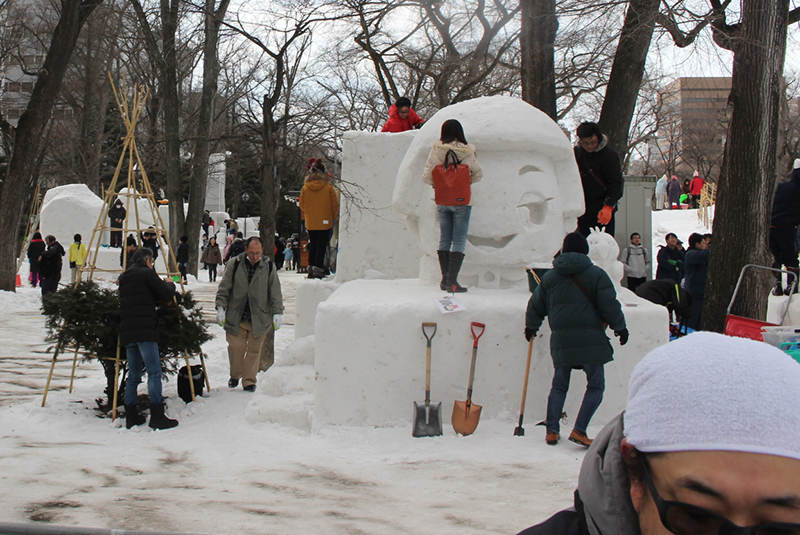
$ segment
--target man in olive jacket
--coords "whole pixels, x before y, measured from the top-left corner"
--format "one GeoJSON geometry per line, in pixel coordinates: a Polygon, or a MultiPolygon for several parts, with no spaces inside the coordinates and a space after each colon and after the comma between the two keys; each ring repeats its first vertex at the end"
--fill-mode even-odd
{"type": "Polygon", "coordinates": [[[567,393],[572,368],[582,368],[587,376],[587,389],[569,440],[588,447],[593,442],[585,435],[589,422],[602,401],[605,383],[603,365],[613,359],[613,350],[605,331],[604,321],[608,323],[623,346],[628,341],[628,334],[623,313],[611,280],[603,269],[592,264],[588,256],[589,247],[585,238],[578,231],[565,236],[560,255],[553,261],[553,268],[546,273],[530,299],[527,307],[525,335],[529,341],[533,338],[547,315],[552,332],[550,347],[555,370],[547,408],[547,444],[554,445],[560,440],[559,423],[567,393]]]}
{"type": "Polygon", "coordinates": [[[234,258],[228,263],[218,288],[216,296],[217,316],[218,323],[225,328],[229,351],[230,371],[229,388],[236,388],[241,378],[244,391],[254,392],[256,388],[256,375],[259,370],[262,346],[266,335],[270,329],[280,329],[283,308],[282,294],[277,272],[271,260],[263,256],[263,245],[260,237],[254,236],[247,239],[245,252],[234,258]]]}

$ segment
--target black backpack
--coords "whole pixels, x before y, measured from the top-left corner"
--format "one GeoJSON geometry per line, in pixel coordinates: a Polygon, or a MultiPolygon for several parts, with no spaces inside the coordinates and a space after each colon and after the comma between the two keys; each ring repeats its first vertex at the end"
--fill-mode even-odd
{"type": "Polygon", "coordinates": [[[230,248],[229,248],[227,256],[224,260],[226,262],[232,258],[236,257],[245,252],[246,249],[244,240],[237,240],[232,243],[230,248]]]}

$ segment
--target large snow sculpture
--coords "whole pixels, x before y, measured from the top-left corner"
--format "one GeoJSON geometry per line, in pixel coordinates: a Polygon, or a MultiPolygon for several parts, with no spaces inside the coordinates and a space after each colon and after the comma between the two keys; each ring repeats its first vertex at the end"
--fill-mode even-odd
{"type": "Polygon", "coordinates": [[[420,280],[431,285],[439,280],[437,254],[439,230],[432,189],[422,182],[421,175],[432,144],[440,135],[441,124],[448,119],[458,119],[462,124],[468,141],[476,146],[478,159],[484,172],[482,181],[472,186],[473,207],[462,276],[465,285],[489,288],[507,288],[524,284],[525,266],[532,262],[549,263],[560,246],[564,235],[576,228],[576,217],[583,213],[583,197],[579,174],[569,139],[547,115],[523,101],[509,97],[485,97],[446,107],[435,114],[423,127],[412,142],[399,169],[393,197],[393,208],[407,217],[407,226],[418,235],[423,256],[420,262],[420,280]]]}

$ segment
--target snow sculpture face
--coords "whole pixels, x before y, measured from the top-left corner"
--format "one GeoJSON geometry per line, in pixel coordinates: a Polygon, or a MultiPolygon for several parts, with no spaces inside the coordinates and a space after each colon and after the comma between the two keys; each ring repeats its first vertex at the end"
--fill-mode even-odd
{"type": "Polygon", "coordinates": [[[575,230],[577,217],[583,213],[583,193],[571,145],[567,137],[548,116],[523,101],[509,97],[485,97],[456,104],[441,110],[426,122],[413,141],[398,171],[393,200],[394,209],[407,217],[408,228],[418,235],[423,253],[420,277],[429,283],[437,277],[436,252],[440,234],[432,187],[423,184],[421,177],[432,143],[439,138],[442,123],[448,119],[457,119],[462,123],[467,140],[476,147],[478,160],[483,171],[483,179],[472,186],[472,212],[461,278],[468,284],[492,288],[504,288],[516,285],[525,279],[524,267],[533,262],[549,264],[560,246],[565,234],[575,230]]]}

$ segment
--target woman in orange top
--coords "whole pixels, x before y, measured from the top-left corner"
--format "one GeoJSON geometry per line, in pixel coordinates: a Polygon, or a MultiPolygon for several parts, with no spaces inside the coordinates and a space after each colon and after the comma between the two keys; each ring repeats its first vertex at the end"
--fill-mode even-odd
{"type": "Polygon", "coordinates": [[[304,214],[306,228],[309,236],[309,278],[321,278],[326,274],[325,263],[325,256],[329,243],[333,226],[339,214],[339,191],[331,185],[331,177],[326,171],[321,159],[312,159],[309,163],[309,173],[306,177],[299,199],[299,205],[304,214]]]}

